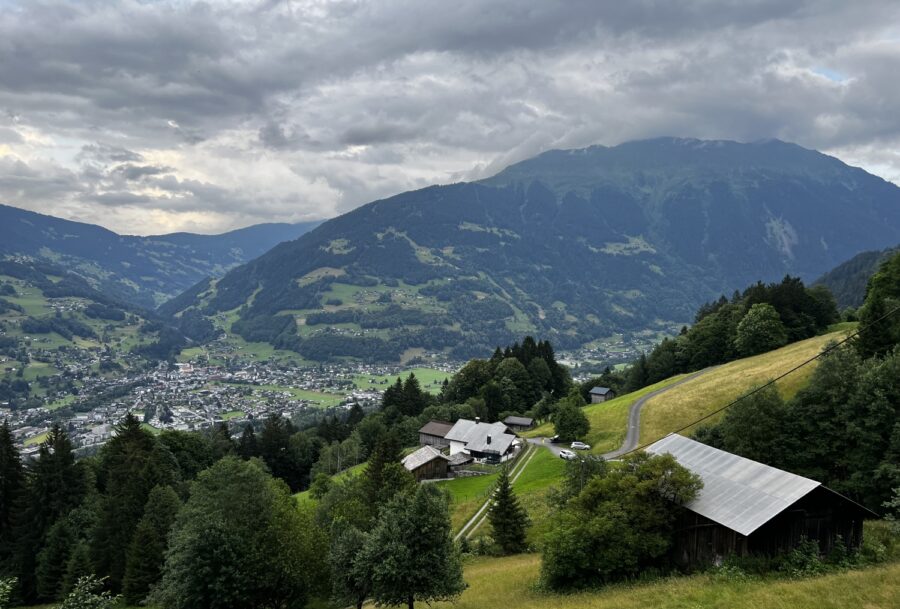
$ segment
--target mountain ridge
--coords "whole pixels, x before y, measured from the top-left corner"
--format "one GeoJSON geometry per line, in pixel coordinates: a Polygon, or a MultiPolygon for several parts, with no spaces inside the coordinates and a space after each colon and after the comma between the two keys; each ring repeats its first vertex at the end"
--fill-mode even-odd
{"type": "Polygon", "coordinates": [[[272,223],[255,225],[216,235],[203,235],[184,232],[149,236],[121,235],[98,225],[71,220],[0,204],[0,254],[28,256],[56,264],[85,278],[96,288],[129,302],[152,309],[162,302],[184,291],[204,277],[223,274],[228,270],[263,253],[279,242],[295,238],[319,224],[315,222],[294,224],[272,223]]]}
{"type": "Polygon", "coordinates": [[[240,320],[231,329],[249,339],[269,341],[313,359],[344,356],[396,357],[405,350],[446,351],[463,358],[534,332],[565,348],[574,348],[617,333],[669,328],[689,320],[701,302],[754,282],[777,280],[789,273],[810,281],[862,250],[900,241],[900,188],[827,155],[776,140],[750,143],[661,138],[605,147],[543,153],[478,182],[432,186],[372,202],[325,223],[294,241],[286,242],[201,289],[187,307],[211,315],[233,310],[240,320]]]}

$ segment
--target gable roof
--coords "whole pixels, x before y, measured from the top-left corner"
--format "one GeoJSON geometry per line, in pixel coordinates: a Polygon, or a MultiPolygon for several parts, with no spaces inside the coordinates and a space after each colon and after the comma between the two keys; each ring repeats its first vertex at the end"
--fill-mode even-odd
{"type": "Polygon", "coordinates": [[[595,386],[590,390],[589,394],[605,395],[613,390],[609,389],[611,388],[595,386]]]}
{"type": "Polygon", "coordinates": [[[426,445],[408,455],[401,460],[402,465],[409,471],[413,471],[435,459],[443,459],[449,461],[449,459],[439,451],[430,446],[426,445]]]}
{"type": "Polygon", "coordinates": [[[505,452],[516,436],[512,434],[504,423],[486,423],[463,419],[459,419],[445,437],[446,440],[461,442],[465,444],[466,449],[478,452],[505,452]],[[487,436],[491,436],[491,444],[487,443],[487,436]]]}
{"type": "Polygon", "coordinates": [[[432,420],[425,424],[419,431],[419,433],[445,438],[448,432],[452,429],[454,425],[448,422],[432,420]]]}
{"type": "Polygon", "coordinates": [[[645,448],[647,452],[660,455],[670,453],[683,466],[701,477],[704,486],[695,499],[685,504],[686,508],[745,536],[749,535],[820,485],[822,483],[717,449],[676,434],[671,434],[645,448]]]}
{"type": "Polygon", "coordinates": [[[510,415],[503,420],[503,423],[507,425],[529,426],[534,423],[534,419],[527,417],[523,417],[510,415]]]}

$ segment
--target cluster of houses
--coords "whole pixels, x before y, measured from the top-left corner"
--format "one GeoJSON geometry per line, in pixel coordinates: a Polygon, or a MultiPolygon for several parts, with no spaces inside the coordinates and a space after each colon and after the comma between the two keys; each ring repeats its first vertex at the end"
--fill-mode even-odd
{"type": "Polygon", "coordinates": [[[464,475],[467,467],[474,463],[489,464],[500,464],[514,458],[524,444],[515,432],[533,428],[534,419],[510,416],[501,422],[487,423],[480,420],[459,419],[454,423],[431,420],[419,430],[419,449],[408,455],[401,461],[418,481],[449,478],[458,475],[464,475]]]}

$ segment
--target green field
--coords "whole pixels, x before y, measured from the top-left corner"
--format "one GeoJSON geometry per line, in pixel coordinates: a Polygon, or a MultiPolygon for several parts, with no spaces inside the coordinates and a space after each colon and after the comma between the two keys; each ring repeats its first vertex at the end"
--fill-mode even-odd
{"type": "Polygon", "coordinates": [[[236,410],[234,411],[230,411],[222,414],[221,416],[223,420],[230,420],[243,417],[245,413],[241,411],[236,410]]]}
{"type": "MultiPolygon", "coordinates": [[[[644,443],[651,442],[721,407],[742,394],[786,372],[806,360],[818,354],[830,342],[839,340],[846,335],[847,329],[797,342],[774,351],[729,363],[702,375],[648,401],[642,410],[640,441],[644,443]]],[[[783,397],[788,398],[792,396],[807,383],[815,368],[815,362],[782,379],[777,386],[783,397]]]]}
{"type": "Polygon", "coordinates": [[[438,370],[427,368],[414,368],[395,375],[359,375],[353,379],[355,384],[359,389],[377,389],[382,391],[394,383],[395,383],[398,377],[404,380],[408,377],[410,373],[414,374],[418,380],[423,390],[436,394],[440,392],[441,386],[444,380],[452,377],[452,374],[438,370]]]}
{"type": "Polygon", "coordinates": [[[540,556],[534,553],[501,558],[475,558],[465,565],[464,577],[469,586],[457,603],[433,603],[431,607],[463,609],[506,609],[511,606],[521,609],[855,609],[895,609],[900,606],[900,563],[799,580],[770,579],[729,580],[709,574],[667,578],[651,582],[614,585],[598,590],[561,595],[542,591],[535,584],[539,576],[540,556]]]}
{"type": "Polygon", "coordinates": [[[459,531],[468,520],[473,517],[484,502],[497,477],[497,473],[485,475],[461,478],[434,483],[448,492],[450,496],[451,524],[454,532],[459,531]]]}
{"type": "Polygon", "coordinates": [[[49,432],[44,432],[42,433],[27,439],[23,442],[25,446],[30,446],[37,445],[43,442],[48,438],[49,432]]]}

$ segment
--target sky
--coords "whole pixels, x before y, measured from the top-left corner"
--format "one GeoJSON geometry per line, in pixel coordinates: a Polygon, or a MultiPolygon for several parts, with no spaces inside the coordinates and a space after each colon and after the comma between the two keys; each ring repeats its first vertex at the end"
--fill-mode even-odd
{"type": "Polygon", "coordinates": [[[830,154],[900,184],[900,2],[857,0],[567,0],[381,0],[111,1],[0,0],[0,203],[100,225],[125,234],[156,234],[184,230],[210,234],[261,222],[314,220],[336,216],[367,202],[431,184],[478,179],[548,149],[573,148],[662,136],[755,140],[776,137],[830,154]]]}

